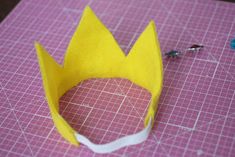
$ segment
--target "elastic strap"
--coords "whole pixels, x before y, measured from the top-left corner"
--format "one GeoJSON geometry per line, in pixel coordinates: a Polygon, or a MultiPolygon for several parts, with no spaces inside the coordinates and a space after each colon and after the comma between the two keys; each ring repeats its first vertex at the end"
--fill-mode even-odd
{"type": "Polygon", "coordinates": [[[124,147],[141,143],[145,141],[148,137],[151,130],[152,119],[150,117],[150,119],[147,126],[144,129],[137,133],[130,135],[125,136],[115,140],[109,143],[103,144],[97,144],[93,143],[86,137],[77,133],[75,135],[77,139],[81,144],[85,145],[89,148],[94,152],[103,154],[104,153],[109,153],[124,147]]]}

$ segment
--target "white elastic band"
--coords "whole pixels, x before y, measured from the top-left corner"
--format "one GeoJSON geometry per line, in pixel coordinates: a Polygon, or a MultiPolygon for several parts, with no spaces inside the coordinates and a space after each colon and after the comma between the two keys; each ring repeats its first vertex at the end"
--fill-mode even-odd
{"type": "Polygon", "coordinates": [[[95,144],[93,143],[86,137],[77,133],[75,133],[75,135],[78,141],[83,144],[87,146],[89,148],[94,152],[99,153],[109,153],[119,149],[123,147],[138,144],[143,142],[148,138],[149,132],[150,134],[151,128],[152,120],[150,119],[147,126],[144,129],[137,133],[130,135],[125,136],[115,140],[109,143],[103,144],[95,144]]]}

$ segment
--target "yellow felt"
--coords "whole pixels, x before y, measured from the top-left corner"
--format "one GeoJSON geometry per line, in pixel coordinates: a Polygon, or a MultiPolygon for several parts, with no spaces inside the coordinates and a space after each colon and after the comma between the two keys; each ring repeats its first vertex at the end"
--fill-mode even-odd
{"type": "Polygon", "coordinates": [[[75,132],[59,114],[59,98],[62,93],[59,94],[60,89],[59,88],[63,78],[64,70],[61,66],[56,63],[55,61],[46,51],[39,43],[35,43],[35,47],[37,51],[37,54],[41,72],[43,83],[45,93],[48,103],[52,118],[58,131],[59,131],[62,136],[73,144],[78,145],[78,143],[74,135],[75,132]]]}
{"type": "Polygon", "coordinates": [[[118,44],[110,32],[96,16],[90,8],[86,6],[79,24],[71,40],[66,53],[63,66],[58,64],[39,43],[35,44],[41,72],[45,93],[54,123],[55,123],[56,127],[62,136],[73,144],[78,145],[74,135],[75,131],[69,125],[59,114],[58,102],[60,97],[68,90],[83,80],[91,78],[112,78],[116,77],[128,79],[134,83],[146,89],[151,93],[152,97],[145,120],[145,125],[147,125],[150,117],[154,119],[157,107],[157,102],[161,92],[163,77],[161,54],[154,23],[152,20],[137,40],[130,52],[126,57],[118,44]]]}

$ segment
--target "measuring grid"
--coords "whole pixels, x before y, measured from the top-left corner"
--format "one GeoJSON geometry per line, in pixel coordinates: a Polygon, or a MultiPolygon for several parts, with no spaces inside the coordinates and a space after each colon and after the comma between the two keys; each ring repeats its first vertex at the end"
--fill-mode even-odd
{"type": "MultiPolygon", "coordinates": [[[[155,119],[155,125],[147,141],[141,144],[121,149],[106,156],[224,156],[233,156],[235,151],[235,53],[229,48],[229,42],[235,35],[235,4],[210,0],[206,1],[202,0],[189,1],[185,0],[154,0],[137,1],[115,0],[111,1],[105,0],[86,0],[78,2],[74,0],[47,1],[39,0],[22,0],[6,19],[0,25],[0,131],[0,156],[99,156],[83,146],[75,147],[64,140],[56,130],[51,119],[47,103],[45,100],[35,50],[33,44],[35,40],[39,41],[58,62],[62,64],[64,53],[73,34],[83,10],[86,5],[90,6],[112,32],[123,50],[127,54],[140,34],[151,19],[155,20],[162,53],[174,49],[183,50],[193,44],[202,44],[206,47],[200,54],[185,54],[181,59],[173,60],[163,59],[164,71],[164,87],[160,98],[158,112],[155,119]]],[[[143,129],[143,123],[150,97],[148,92],[127,80],[115,78],[116,79],[93,79],[85,81],[73,88],[60,99],[60,113],[69,123],[78,132],[87,136],[95,143],[105,143],[122,136],[136,132],[143,129]]]]}

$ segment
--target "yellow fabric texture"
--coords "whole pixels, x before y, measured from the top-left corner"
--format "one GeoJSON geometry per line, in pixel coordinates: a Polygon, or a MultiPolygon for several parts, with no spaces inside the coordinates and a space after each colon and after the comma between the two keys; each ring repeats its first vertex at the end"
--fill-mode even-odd
{"type": "Polygon", "coordinates": [[[82,81],[91,78],[125,78],[146,89],[150,92],[152,97],[145,120],[145,126],[147,125],[150,117],[154,119],[157,107],[157,102],[161,92],[163,79],[162,60],[159,44],[155,30],[155,25],[153,21],[151,21],[137,40],[127,56],[126,57],[111,33],[97,17],[88,5],[84,11],[79,24],[68,46],[63,65],[59,65],[40,44],[36,42],[35,44],[45,92],[52,118],[59,133],[72,144],[79,145],[79,144],[74,135],[75,131],[63,118],[59,113],[59,98],[67,91],[82,81]]]}

